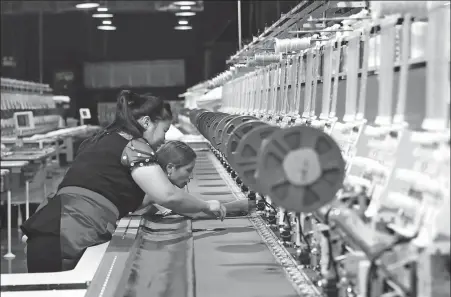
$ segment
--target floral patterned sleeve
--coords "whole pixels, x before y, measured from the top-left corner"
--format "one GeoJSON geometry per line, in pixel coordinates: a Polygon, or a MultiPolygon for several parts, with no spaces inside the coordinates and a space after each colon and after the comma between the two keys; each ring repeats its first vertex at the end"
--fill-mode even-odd
{"type": "Polygon", "coordinates": [[[158,164],[155,152],[153,150],[150,146],[145,140],[141,139],[131,139],[124,149],[121,156],[121,164],[127,167],[132,171],[134,168],[158,164]]]}

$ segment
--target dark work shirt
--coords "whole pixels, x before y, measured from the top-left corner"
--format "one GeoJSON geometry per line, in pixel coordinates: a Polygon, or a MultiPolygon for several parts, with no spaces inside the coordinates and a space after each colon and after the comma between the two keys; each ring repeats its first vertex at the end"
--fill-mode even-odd
{"type": "Polygon", "coordinates": [[[135,210],[142,204],[145,194],[141,189],[134,181],[131,176],[131,170],[137,167],[156,163],[156,159],[153,151],[148,143],[143,139],[136,139],[130,140],[125,138],[117,133],[113,132],[106,135],[95,142],[84,144],[83,145],[59,186],[59,189],[70,186],[85,188],[100,194],[112,202],[118,208],[120,218],[135,210]]]}

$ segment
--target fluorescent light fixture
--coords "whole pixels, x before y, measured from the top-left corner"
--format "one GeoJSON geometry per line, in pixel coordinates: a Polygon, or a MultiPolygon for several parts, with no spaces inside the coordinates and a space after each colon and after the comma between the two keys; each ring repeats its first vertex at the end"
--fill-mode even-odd
{"type": "Polygon", "coordinates": [[[104,25],[111,25],[112,23],[112,21],[110,20],[103,20],[102,23],[104,25]]]}
{"type": "Polygon", "coordinates": [[[108,11],[108,8],[104,7],[101,7],[97,8],[97,11],[101,12],[105,12],[108,11]]]}
{"type": "Polygon", "coordinates": [[[190,30],[193,28],[190,26],[177,26],[173,28],[176,30],[190,30]]]}
{"type": "Polygon", "coordinates": [[[76,5],[76,8],[81,9],[90,9],[95,8],[99,6],[99,4],[94,2],[83,2],[85,3],[80,3],[76,5]]]}
{"type": "Polygon", "coordinates": [[[179,20],[178,23],[180,25],[188,25],[188,20],[179,20]]]}
{"type": "Polygon", "coordinates": [[[58,96],[53,96],[53,100],[57,102],[62,102],[69,103],[70,101],[70,97],[66,96],[56,95],[58,96]]]}
{"type": "Polygon", "coordinates": [[[196,13],[191,11],[187,11],[183,12],[176,12],[175,14],[176,16],[187,17],[196,15],[196,13]]]}
{"type": "Polygon", "coordinates": [[[175,1],[173,4],[180,6],[192,6],[196,4],[196,1],[175,1]]]}
{"type": "Polygon", "coordinates": [[[103,13],[95,13],[97,14],[93,14],[92,17],[95,18],[109,18],[113,17],[113,14],[103,13]]]}
{"type": "Polygon", "coordinates": [[[111,25],[102,25],[97,27],[99,30],[112,31],[116,30],[116,27],[111,25]]]}
{"type": "Polygon", "coordinates": [[[180,6],[180,9],[183,10],[191,10],[191,6],[180,6]]]}

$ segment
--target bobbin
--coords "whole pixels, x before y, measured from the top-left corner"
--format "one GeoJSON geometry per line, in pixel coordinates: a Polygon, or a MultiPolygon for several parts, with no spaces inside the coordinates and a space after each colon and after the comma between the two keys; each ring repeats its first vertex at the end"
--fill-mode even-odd
{"type": "Polygon", "coordinates": [[[216,127],[216,130],[212,131],[213,139],[213,143],[212,143],[216,149],[219,149],[219,146],[222,142],[222,133],[225,127],[228,123],[230,121],[234,118],[238,116],[236,115],[228,115],[221,119],[216,127]]]}
{"type": "Polygon", "coordinates": [[[190,122],[195,126],[197,126],[197,120],[198,118],[202,113],[207,111],[208,110],[200,109],[194,109],[189,112],[189,114],[190,122]]]}
{"type": "Polygon", "coordinates": [[[282,54],[260,53],[259,54],[255,54],[254,58],[255,64],[260,65],[265,65],[275,63],[282,61],[282,54]]]}
{"type": "Polygon", "coordinates": [[[233,157],[232,158],[234,163],[233,168],[246,186],[256,192],[266,194],[262,192],[263,189],[255,176],[257,170],[259,155],[262,146],[265,141],[272,133],[281,129],[280,127],[269,125],[265,123],[263,125],[256,127],[244,135],[239,142],[236,150],[232,153],[233,157]]]}
{"type": "Polygon", "coordinates": [[[263,122],[258,120],[250,120],[252,121],[245,122],[237,126],[233,131],[228,140],[226,144],[226,156],[229,163],[232,167],[235,167],[234,158],[234,154],[239,144],[244,136],[249,132],[257,127],[264,125],[268,125],[263,122]]]}
{"type": "Polygon", "coordinates": [[[210,126],[208,135],[208,139],[215,148],[217,146],[216,141],[216,132],[221,121],[226,118],[231,116],[227,114],[224,114],[220,117],[218,117],[213,120],[210,126]]]}
{"type": "Polygon", "coordinates": [[[201,114],[200,114],[197,120],[197,125],[200,132],[203,136],[207,138],[205,128],[205,124],[208,123],[209,119],[215,116],[215,113],[211,112],[205,112],[201,114]]]}
{"type": "Polygon", "coordinates": [[[275,38],[274,49],[276,54],[294,52],[298,52],[306,49],[310,47],[310,42],[311,42],[310,38],[299,38],[279,39],[275,38]]]}
{"type": "Polygon", "coordinates": [[[237,116],[230,121],[225,125],[220,139],[221,139],[221,144],[218,145],[218,148],[224,155],[226,151],[226,144],[234,129],[239,125],[245,122],[253,120],[257,120],[257,118],[253,116],[237,116]]]}
{"type": "Polygon", "coordinates": [[[335,141],[328,135],[318,129],[306,126],[296,126],[275,131],[265,140],[266,144],[261,147],[258,157],[257,170],[255,174],[255,178],[261,188],[260,192],[270,196],[274,203],[288,210],[299,212],[312,212],[333,201],[338,190],[342,188],[345,172],[345,164],[339,148],[335,141]]]}
{"type": "Polygon", "coordinates": [[[219,113],[209,119],[208,123],[206,123],[205,129],[206,131],[207,139],[211,140],[212,136],[212,132],[214,128],[215,123],[217,123],[223,118],[228,115],[223,113],[219,113]]]}

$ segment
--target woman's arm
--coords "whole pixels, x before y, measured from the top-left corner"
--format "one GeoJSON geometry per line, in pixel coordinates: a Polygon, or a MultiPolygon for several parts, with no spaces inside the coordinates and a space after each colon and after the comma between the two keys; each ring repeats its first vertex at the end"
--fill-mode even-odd
{"type": "Polygon", "coordinates": [[[135,215],[154,214],[155,214],[159,211],[158,208],[155,207],[155,204],[150,204],[146,206],[142,205],[136,210],[131,214],[135,215]]]}
{"type": "Polygon", "coordinates": [[[156,203],[173,211],[183,213],[209,212],[210,208],[209,203],[193,196],[183,190],[176,188],[168,179],[159,165],[151,165],[134,168],[131,175],[134,180],[138,185],[147,195],[146,195],[142,206],[145,207],[151,203],[156,203]]]}
{"type": "Polygon", "coordinates": [[[170,209],[176,212],[212,212],[217,213],[222,220],[225,216],[227,210],[221,205],[219,201],[214,200],[210,201],[204,201],[195,197],[184,191],[177,188],[171,183],[166,175],[158,164],[155,153],[146,141],[140,139],[132,140],[125,147],[121,156],[121,164],[125,166],[131,170],[131,176],[140,188],[147,194],[143,202],[143,208],[152,203],[156,203],[162,206],[170,209]]]}

